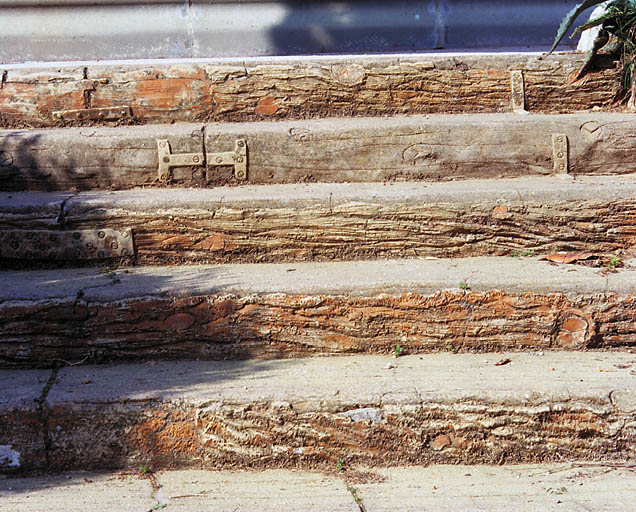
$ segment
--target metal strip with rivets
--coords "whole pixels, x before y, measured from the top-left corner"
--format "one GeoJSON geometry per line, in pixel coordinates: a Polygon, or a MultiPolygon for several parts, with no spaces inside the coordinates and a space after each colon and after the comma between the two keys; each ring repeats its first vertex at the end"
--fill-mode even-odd
{"type": "Polygon", "coordinates": [[[552,141],[554,164],[554,171],[561,174],[568,173],[569,169],[568,146],[568,137],[564,134],[552,134],[552,141]]]}
{"type": "Polygon", "coordinates": [[[519,70],[511,71],[511,105],[513,112],[521,114],[527,114],[525,99],[525,85],[523,72],[519,70]]]}
{"type": "Polygon", "coordinates": [[[105,121],[110,121],[123,119],[132,117],[132,108],[129,106],[121,106],[119,107],[112,107],[64,110],[60,111],[55,111],[52,113],[54,118],[64,121],[102,120],[105,121]]]}
{"type": "Polygon", "coordinates": [[[211,165],[225,166],[226,165],[234,167],[234,175],[237,180],[243,181],[247,179],[247,167],[248,163],[247,148],[247,144],[245,140],[241,139],[236,140],[234,150],[226,152],[206,153],[171,153],[170,142],[164,139],[157,139],[158,157],[158,177],[160,181],[165,182],[169,181],[171,177],[170,168],[175,167],[202,166],[211,165]]]}
{"type": "Polygon", "coordinates": [[[71,231],[47,230],[0,230],[0,258],[13,259],[63,260],[88,260],[114,258],[134,255],[134,246],[132,232],[129,228],[119,231],[111,229],[98,229],[94,230],[75,230],[71,231]]]}

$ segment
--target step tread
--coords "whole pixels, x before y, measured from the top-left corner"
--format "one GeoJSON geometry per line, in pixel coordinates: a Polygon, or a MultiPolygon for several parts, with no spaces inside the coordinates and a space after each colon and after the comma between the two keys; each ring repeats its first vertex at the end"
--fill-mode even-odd
{"type": "Polygon", "coordinates": [[[358,511],[360,502],[367,512],[393,511],[398,503],[400,510],[416,512],[426,508],[449,511],[479,510],[508,511],[511,506],[520,511],[579,509],[583,507],[588,510],[625,510],[636,491],[633,464],[608,464],[562,463],[541,465],[487,466],[442,466],[368,469],[362,468],[331,474],[304,471],[272,470],[249,472],[186,470],[158,471],[149,478],[139,472],[111,473],[71,472],[61,475],[1,480],[0,487],[5,504],[26,512],[45,510],[63,512],[78,506],[98,512],[120,510],[146,512],[154,506],[167,505],[168,510],[183,511],[247,510],[252,509],[275,512],[288,512],[300,510],[325,511],[358,511]]]}
{"type": "Polygon", "coordinates": [[[21,378],[21,394],[7,398],[0,408],[6,427],[0,434],[0,442],[20,456],[19,470],[47,467],[57,469],[119,468],[150,464],[155,468],[200,465],[207,467],[333,467],[338,459],[374,466],[427,463],[543,462],[561,460],[617,461],[632,458],[635,453],[636,425],[632,419],[636,411],[636,355],[627,352],[442,354],[399,357],[363,356],[258,362],[205,362],[199,361],[68,367],[51,371],[47,380],[37,383],[42,371],[0,371],[0,382],[6,387],[21,378]],[[39,395],[39,403],[24,400],[39,395]]]}
{"type": "Polygon", "coordinates": [[[0,211],[7,214],[39,216],[44,219],[59,216],[63,205],[67,220],[100,213],[105,217],[109,210],[125,209],[131,213],[149,211],[161,216],[167,210],[213,209],[225,206],[230,207],[274,208],[279,207],[304,207],[309,204],[330,202],[332,207],[354,202],[384,204],[453,203],[464,205],[485,202],[525,203],[529,201],[546,202],[633,199],[636,195],[636,174],[619,176],[579,176],[561,175],[492,179],[477,179],[442,182],[404,182],[318,183],[223,186],[206,189],[190,188],[141,188],[113,191],[87,191],[75,193],[55,192],[0,192],[0,211]]]}
{"type": "MultiPolygon", "coordinates": [[[[131,401],[188,401],[201,404],[208,401],[235,402],[309,402],[318,406],[321,401],[351,404],[415,404],[428,402],[455,403],[472,400],[488,403],[527,405],[560,401],[591,401],[600,404],[614,404],[626,413],[636,412],[636,355],[631,353],[597,352],[546,352],[540,353],[433,354],[398,357],[384,356],[351,356],[269,361],[213,362],[204,361],[160,362],[62,368],[46,398],[51,406],[68,403],[109,403],[131,401]],[[508,365],[496,366],[498,361],[512,359],[508,365]]],[[[9,383],[14,373],[2,371],[9,383]]]]}
{"type": "Polygon", "coordinates": [[[636,269],[630,264],[614,273],[591,267],[554,264],[535,257],[476,257],[451,259],[418,259],[282,264],[252,264],[134,267],[105,272],[101,269],[86,268],[3,272],[3,286],[0,290],[0,302],[5,306],[16,301],[64,301],[78,297],[78,293],[87,302],[111,302],[135,298],[154,297],[195,297],[199,295],[266,294],[368,296],[382,294],[401,294],[408,293],[431,294],[444,290],[460,291],[460,283],[466,283],[473,292],[499,290],[509,293],[616,294],[636,294],[636,269]]]}

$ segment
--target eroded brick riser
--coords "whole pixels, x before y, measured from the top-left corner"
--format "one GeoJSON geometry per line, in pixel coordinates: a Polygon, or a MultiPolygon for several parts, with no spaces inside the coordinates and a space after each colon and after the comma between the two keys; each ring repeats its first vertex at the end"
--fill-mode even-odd
{"type": "Polygon", "coordinates": [[[24,426],[15,439],[18,445],[31,437],[31,450],[24,450],[21,471],[124,468],[148,465],[154,469],[189,466],[210,468],[267,467],[288,466],[335,468],[337,460],[370,465],[426,464],[489,464],[534,463],[564,460],[625,460],[636,456],[636,431],[629,416],[610,404],[557,402],[526,404],[498,404],[465,400],[461,404],[416,402],[391,405],[376,403],[342,403],[331,399],[322,403],[212,403],[199,407],[173,403],[151,403],[79,404],[52,407],[45,418],[47,448],[42,443],[42,428],[35,421],[31,424],[33,432],[24,426]]]}
{"type": "MultiPolygon", "coordinates": [[[[183,64],[146,67],[134,66],[77,66],[52,69],[5,70],[0,91],[0,127],[33,126],[87,125],[84,121],[58,119],[55,114],[67,110],[128,107],[133,114],[107,124],[128,124],[202,120],[233,121],[353,116],[378,116],[398,114],[481,112],[504,112],[510,110],[510,70],[523,70],[526,89],[526,104],[531,111],[555,113],[574,112],[596,107],[617,108],[614,102],[620,91],[620,74],[611,61],[597,62],[603,68],[574,83],[570,82],[582,63],[583,55],[554,55],[544,59],[521,55],[446,57],[437,56],[402,58],[382,57],[330,62],[312,60],[257,64],[183,64]]],[[[88,124],[105,124],[98,119],[88,124]]]]}
{"type": "Polygon", "coordinates": [[[389,353],[398,342],[407,352],[554,349],[581,349],[593,347],[627,347],[636,344],[636,297],[632,295],[598,294],[569,298],[562,294],[510,294],[498,291],[485,292],[443,291],[430,296],[412,293],[393,296],[358,297],[321,295],[311,296],[278,294],[235,296],[227,295],[175,299],[145,298],[109,303],[85,303],[80,297],[74,302],[4,305],[0,310],[0,355],[3,366],[54,366],[60,362],[95,362],[118,359],[157,358],[283,358],[317,354],[368,353],[389,353]]]}

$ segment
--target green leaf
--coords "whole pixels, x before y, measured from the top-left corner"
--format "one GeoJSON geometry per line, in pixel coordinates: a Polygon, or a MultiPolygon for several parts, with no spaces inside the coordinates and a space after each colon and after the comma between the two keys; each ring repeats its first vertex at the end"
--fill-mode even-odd
{"type": "Polygon", "coordinates": [[[606,13],[606,14],[593,20],[591,20],[584,24],[576,28],[571,35],[570,38],[574,37],[584,31],[594,27],[603,24],[607,20],[614,18],[616,14],[610,13],[606,13]]]}
{"type": "Polygon", "coordinates": [[[552,53],[574,23],[577,17],[585,10],[591,7],[604,3],[607,0],[586,0],[575,6],[564,18],[559,28],[554,44],[548,54],[552,53]]]}

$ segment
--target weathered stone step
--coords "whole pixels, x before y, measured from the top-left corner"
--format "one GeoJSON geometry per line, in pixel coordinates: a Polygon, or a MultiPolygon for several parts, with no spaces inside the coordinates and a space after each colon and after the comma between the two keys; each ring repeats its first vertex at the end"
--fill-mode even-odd
{"type": "Polygon", "coordinates": [[[636,355],[629,353],[548,353],[542,354],[495,353],[481,354],[443,354],[399,357],[362,356],[259,362],[172,362],[63,368],[59,370],[0,371],[1,389],[12,389],[0,401],[0,441],[3,471],[129,468],[195,467],[216,468],[301,466],[335,468],[361,464],[377,466],[408,464],[503,464],[558,461],[630,461],[636,454],[636,355]]]}
{"type": "Polygon", "coordinates": [[[3,366],[54,366],[66,361],[70,363],[143,358],[285,358],[311,354],[455,351],[608,348],[633,347],[636,339],[636,270],[629,265],[616,271],[554,264],[536,259],[507,257],[442,260],[410,260],[331,263],[303,263],[167,267],[141,267],[119,270],[75,269],[3,272],[0,293],[0,361],[3,366]]]}
{"type": "MultiPolygon", "coordinates": [[[[379,258],[431,257],[464,257],[488,255],[544,255],[560,251],[611,253],[621,258],[630,257],[636,242],[636,177],[549,177],[433,183],[397,183],[317,184],[228,187],[209,189],[142,189],[114,192],[86,192],[73,195],[57,193],[0,193],[0,235],[5,241],[0,247],[0,262],[10,266],[11,260],[27,267],[28,252],[36,266],[55,259],[76,259],[75,252],[66,253],[58,242],[46,243],[35,249],[24,236],[54,233],[60,241],[78,231],[112,229],[120,233],[132,228],[133,243],[121,263],[216,263],[355,260],[379,258]],[[10,238],[19,234],[23,238],[14,242],[22,245],[12,249],[10,238]]],[[[95,247],[82,258],[97,258],[100,249],[94,241],[84,242],[95,247]]],[[[122,254],[110,250],[104,257],[122,254]]]]}
{"type": "Polygon", "coordinates": [[[636,143],[636,118],[627,114],[598,113],[562,115],[475,114],[246,123],[186,124],[109,128],[72,128],[49,130],[0,130],[0,190],[43,190],[56,191],[108,189],[124,189],[168,183],[184,186],[207,187],[224,184],[262,184],[312,182],[446,181],[466,178],[494,178],[557,174],[624,174],[636,172],[633,154],[636,143]],[[191,166],[167,167],[185,158],[191,166]],[[189,157],[169,156],[168,151],[174,154],[189,153],[189,157]]]}
{"type": "Polygon", "coordinates": [[[625,510],[636,492],[635,465],[629,462],[561,462],[563,463],[495,466],[440,465],[388,468],[344,467],[341,471],[318,472],[294,469],[276,469],[253,471],[216,471],[193,469],[142,472],[136,467],[134,471],[94,472],[82,471],[35,477],[8,478],[0,481],[0,496],[9,509],[24,512],[66,512],[75,508],[97,512],[147,512],[164,508],[178,512],[243,511],[257,509],[262,512],[296,512],[303,509],[318,512],[392,512],[398,502],[402,512],[486,510],[493,512],[507,512],[512,507],[519,512],[577,510],[625,510]]]}
{"type": "Polygon", "coordinates": [[[243,121],[250,120],[436,113],[502,112],[511,111],[511,71],[523,71],[526,108],[532,112],[562,113],[601,108],[621,108],[614,102],[620,89],[620,72],[608,57],[596,63],[601,69],[574,83],[570,82],[583,62],[583,54],[542,55],[535,53],[452,54],[430,54],[390,56],[298,58],[201,61],[182,63],[56,65],[50,67],[0,66],[3,78],[0,93],[0,126],[4,127],[136,123],[167,123],[177,121],[243,121]]]}

